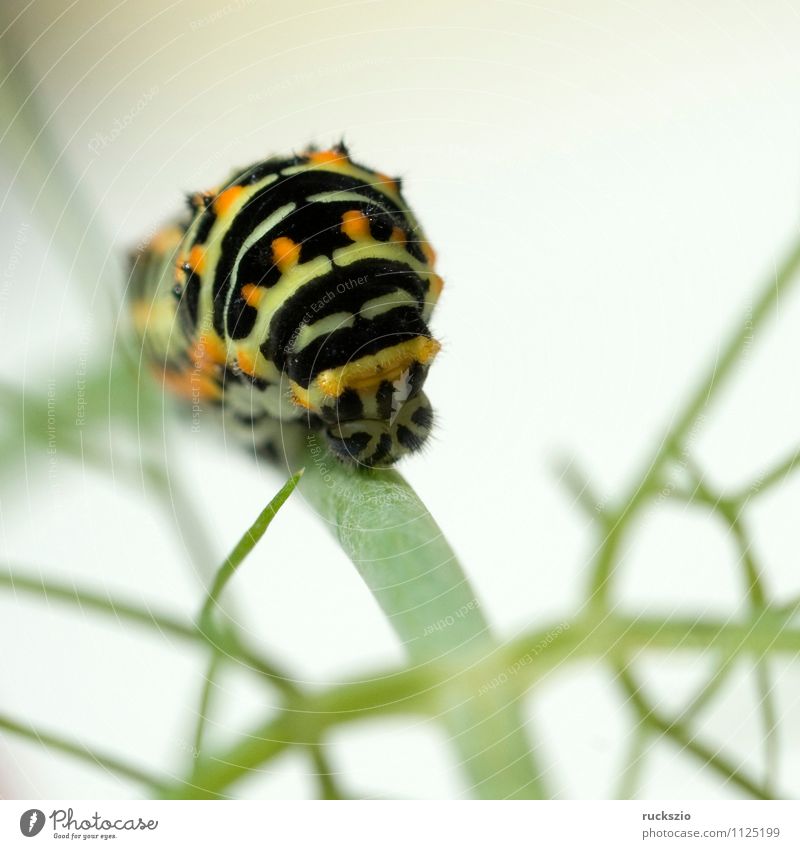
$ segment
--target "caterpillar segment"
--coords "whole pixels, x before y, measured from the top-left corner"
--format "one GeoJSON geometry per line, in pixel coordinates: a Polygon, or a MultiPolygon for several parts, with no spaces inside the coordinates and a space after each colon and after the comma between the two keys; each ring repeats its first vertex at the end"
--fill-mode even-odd
{"type": "Polygon", "coordinates": [[[321,432],[332,452],[343,461],[368,466],[387,466],[424,446],[433,425],[433,410],[422,389],[430,367],[440,347],[429,330],[429,321],[444,284],[435,270],[435,255],[402,195],[400,181],[353,162],[343,144],[330,149],[264,160],[234,174],[222,187],[188,196],[189,215],[163,229],[133,257],[130,288],[133,321],[146,357],[167,388],[197,403],[222,409],[226,426],[264,455],[278,453],[281,427],[301,427],[321,432]]]}

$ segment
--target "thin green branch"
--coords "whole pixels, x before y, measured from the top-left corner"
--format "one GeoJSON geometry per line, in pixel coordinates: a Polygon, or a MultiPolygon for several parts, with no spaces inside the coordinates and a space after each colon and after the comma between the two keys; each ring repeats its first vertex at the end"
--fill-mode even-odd
{"type": "Polygon", "coordinates": [[[629,750],[619,781],[618,789],[614,795],[614,799],[635,799],[638,795],[641,777],[645,764],[648,744],[652,735],[652,730],[646,722],[640,720],[633,733],[629,750]]]}
{"type": "Polygon", "coordinates": [[[207,667],[200,695],[192,749],[193,764],[197,764],[197,760],[204,749],[204,741],[206,728],[211,709],[213,691],[216,685],[217,676],[223,657],[218,651],[213,651],[207,667]]]}
{"type": "MultiPolygon", "coordinates": [[[[215,795],[242,775],[241,768],[252,769],[293,743],[311,744],[319,739],[323,730],[333,724],[385,712],[437,713],[453,698],[446,693],[480,692],[504,675],[516,691],[522,692],[547,671],[564,662],[588,656],[626,657],[644,649],[671,650],[676,646],[703,651],[716,650],[727,656],[749,656],[757,661],[767,653],[796,655],[800,650],[800,629],[791,627],[792,614],[767,609],[752,620],[739,623],[669,619],[602,617],[559,623],[546,630],[528,634],[467,665],[444,655],[437,660],[400,673],[389,671],[374,674],[367,682],[344,685],[318,697],[299,695],[290,687],[289,701],[274,728],[272,723],[243,738],[241,748],[225,755],[225,770],[215,769],[216,760],[200,757],[196,777],[191,783],[205,794],[215,795]]],[[[152,612],[75,589],[0,573],[0,582],[23,591],[91,609],[129,621],[145,623],[162,631],[196,642],[204,638],[187,625],[161,615],[153,617],[152,612]]]]}
{"type": "Polygon", "coordinates": [[[277,716],[242,734],[230,748],[217,754],[201,755],[191,782],[182,785],[176,784],[165,793],[170,798],[226,798],[232,785],[262,768],[267,763],[290,748],[306,749],[317,744],[327,729],[333,726],[386,714],[424,714],[431,710],[432,701],[440,686],[431,671],[416,667],[392,674],[380,674],[365,681],[339,686],[323,692],[309,694],[290,700],[277,716]]]}
{"type": "Polygon", "coordinates": [[[800,446],[790,451],[786,457],[759,475],[747,485],[740,488],[736,494],[732,497],[734,501],[744,502],[761,495],[779,485],[783,484],[792,474],[800,469],[800,446]]]}
{"type": "MultiPolygon", "coordinates": [[[[747,501],[734,501],[710,490],[699,470],[693,470],[695,477],[695,485],[691,493],[679,493],[679,497],[683,498],[691,503],[698,502],[706,505],[723,520],[729,529],[738,550],[748,601],[755,616],[768,605],[768,595],[762,579],[763,569],[756,561],[752,544],[741,514],[747,501]]],[[[767,780],[774,774],[777,761],[778,742],[777,711],[766,657],[755,665],[755,681],[759,696],[759,705],[763,729],[764,756],[767,780]]],[[[710,692],[705,694],[704,699],[710,697],[710,692]]],[[[715,678],[709,684],[714,685],[715,678]]]]}
{"type": "Polygon", "coordinates": [[[298,689],[288,671],[272,659],[268,659],[256,649],[252,647],[236,632],[230,629],[214,630],[204,632],[205,638],[213,642],[223,656],[252,671],[257,673],[266,679],[274,686],[286,695],[291,696],[298,694],[298,689]]]}
{"type": "Polygon", "coordinates": [[[118,620],[142,625],[162,635],[168,634],[186,640],[198,642],[203,640],[202,636],[191,623],[185,622],[165,612],[157,612],[149,607],[145,607],[97,593],[86,588],[64,583],[52,578],[35,577],[21,574],[16,571],[2,570],[0,574],[0,587],[7,587],[15,592],[75,606],[84,611],[88,610],[110,616],[118,620]]]}
{"type": "Polygon", "coordinates": [[[158,777],[117,757],[103,753],[82,744],[73,742],[60,735],[39,730],[0,713],[0,729],[6,732],[48,748],[53,749],[96,767],[100,767],[118,776],[144,785],[156,794],[161,794],[166,784],[166,780],[158,777]]]}
{"type": "Polygon", "coordinates": [[[800,239],[792,247],[782,263],[764,283],[745,321],[741,321],[730,335],[712,364],[702,375],[681,409],[668,428],[656,451],[648,458],[634,480],[594,561],[589,582],[589,600],[600,608],[607,606],[610,589],[610,581],[623,535],[630,526],[630,520],[641,506],[657,489],[665,464],[672,458],[680,460],[686,452],[685,442],[703,413],[707,409],[731,376],[733,368],[746,346],[750,344],[756,331],[774,312],[781,298],[788,295],[797,282],[800,265],[800,239]]]}
{"type": "Polygon", "coordinates": [[[290,477],[289,479],[259,515],[251,526],[241,538],[218,570],[200,615],[200,622],[204,625],[209,622],[214,610],[225,587],[235,572],[264,534],[280,508],[294,490],[303,474],[304,468],[290,477]]]}
{"type": "Polygon", "coordinates": [[[16,592],[68,605],[83,611],[90,610],[118,620],[142,625],[161,635],[171,635],[200,646],[211,645],[227,659],[254,671],[288,694],[294,694],[296,690],[289,675],[246,643],[231,630],[210,625],[204,631],[191,624],[164,612],[156,612],[148,606],[143,606],[97,593],[86,588],[64,583],[54,579],[24,575],[14,571],[2,570],[0,574],[0,587],[6,587],[16,592]]]}
{"type": "Polygon", "coordinates": [[[761,697],[759,704],[761,711],[764,752],[764,784],[771,797],[775,795],[773,787],[774,780],[778,773],[778,768],[780,747],[778,715],[773,692],[774,687],[768,665],[768,657],[755,664],[754,673],[756,677],[756,686],[761,697]]]}
{"type": "Polygon", "coordinates": [[[569,459],[557,464],[556,469],[560,482],[564,486],[587,517],[606,523],[607,519],[604,503],[593,488],[587,475],[578,467],[573,459],[569,459]]]}
{"type": "MultiPolygon", "coordinates": [[[[452,704],[454,696],[472,691],[482,700],[495,683],[504,679],[511,690],[520,694],[561,664],[589,657],[604,658],[619,665],[644,650],[673,652],[677,645],[686,650],[714,650],[759,660],[766,652],[795,656],[800,650],[800,629],[790,627],[785,616],[766,611],[755,620],[740,623],[593,615],[570,623],[555,623],[551,627],[527,634],[466,665],[455,658],[445,657],[399,671],[379,670],[364,680],[290,698],[277,717],[257,726],[224,752],[202,756],[192,781],[169,788],[166,795],[182,798],[225,798],[231,786],[293,746],[307,747],[316,743],[329,728],[379,715],[408,714],[439,716],[443,705],[452,704]]],[[[647,721],[659,730],[676,725],[672,737],[684,732],[683,724],[668,722],[658,714],[647,721]]],[[[685,747],[699,757],[709,755],[708,749],[692,739],[685,747]]]]}
{"type": "Polygon", "coordinates": [[[680,456],[680,450],[686,437],[704,409],[707,409],[730,377],[734,366],[745,348],[753,340],[755,332],[774,312],[782,297],[787,297],[797,282],[797,273],[800,268],[800,239],[791,248],[782,262],[762,285],[746,321],[742,319],[723,345],[720,353],[698,382],[697,386],[684,405],[682,410],[668,430],[659,447],[645,467],[631,493],[629,501],[635,503],[647,486],[660,472],[665,461],[671,456],[680,456]]]}
{"type": "Polygon", "coordinates": [[[698,503],[704,505],[721,518],[728,528],[739,553],[739,562],[742,567],[745,590],[749,603],[755,608],[764,607],[767,603],[767,593],[763,580],[763,569],[756,561],[751,543],[741,514],[743,508],[742,504],[712,490],[701,477],[697,477],[692,488],[687,490],[675,489],[669,496],[687,503],[698,503]]]}
{"type": "Polygon", "coordinates": [[[727,680],[735,665],[736,655],[730,655],[725,657],[720,665],[701,687],[697,689],[694,696],[690,698],[678,716],[678,720],[687,725],[696,718],[717,694],[727,680]]]}
{"type": "Polygon", "coordinates": [[[347,795],[338,787],[337,775],[333,771],[323,750],[324,743],[319,742],[308,747],[312,763],[319,786],[319,798],[325,800],[339,800],[346,799],[347,795]]]}
{"type": "Polygon", "coordinates": [[[763,578],[764,570],[756,561],[752,544],[738,509],[728,502],[720,502],[719,510],[726,519],[739,552],[739,561],[742,567],[743,577],[749,602],[754,609],[760,609],[768,604],[768,595],[763,578]]]}
{"type": "Polygon", "coordinates": [[[656,732],[673,741],[677,746],[693,755],[705,765],[716,772],[728,782],[734,784],[754,798],[761,799],[772,799],[770,789],[749,775],[729,759],[707,744],[702,742],[680,721],[666,717],[646,699],[640,687],[629,670],[625,668],[619,668],[617,676],[629,701],[636,711],[641,721],[647,724],[656,732]]]}
{"type": "MultiPolygon", "coordinates": [[[[748,619],[716,621],[711,619],[696,620],[679,617],[660,618],[656,617],[621,617],[614,614],[596,619],[589,617],[579,623],[550,647],[559,648],[564,639],[579,639],[582,632],[587,632],[584,639],[595,639],[615,652],[622,651],[628,656],[643,648],[673,650],[678,646],[683,650],[718,651],[723,655],[747,656],[757,659],[773,653],[800,654],[800,628],[792,627],[789,615],[770,608],[748,619]]],[[[521,653],[527,641],[514,641],[508,646],[509,653],[521,653]]]]}
{"type": "MultiPolygon", "coordinates": [[[[207,634],[213,630],[213,616],[223,590],[245,558],[250,554],[264,534],[278,511],[294,490],[303,473],[302,469],[289,479],[259,515],[255,521],[240,539],[230,554],[216,572],[213,583],[199,617],[200,629],[207,634]]],[[[202,749],[204,733],[211,707],[211,695],[216,675],[221,660],[225,640],[223,635],[222,645],[218,640],[210,640],[212,652],[206,671],[200,697],[194,735],[194,751],[195,757],[202,749]]],[[[228,640],[235,639],[235,630],[228,632],[228,640]]]]}

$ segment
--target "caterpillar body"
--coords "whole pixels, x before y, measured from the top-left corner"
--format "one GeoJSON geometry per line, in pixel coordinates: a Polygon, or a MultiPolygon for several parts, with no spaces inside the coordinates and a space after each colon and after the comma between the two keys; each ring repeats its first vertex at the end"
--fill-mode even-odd
{"type": "Polygon", "coordinates": [[[162,229],[132,258],[129,288],[133,323],[141,341],[145,358],[167,387],[197,404],[221,408],[225,423],[263,455],[278,454],[282,428],[303,427],[322,433],[331,451],[342,460],[367,466],[386,466],[421,447],[430,433],[434,414],[422,389],[431,363],[440,347],[427,326],[443,284],[434,270],[435,254],[403,198],[400,181],[353,162],[343,144],[331,149],[266,159],[234,174],[222,187],[189,196],[189,215],[162,229]]]}

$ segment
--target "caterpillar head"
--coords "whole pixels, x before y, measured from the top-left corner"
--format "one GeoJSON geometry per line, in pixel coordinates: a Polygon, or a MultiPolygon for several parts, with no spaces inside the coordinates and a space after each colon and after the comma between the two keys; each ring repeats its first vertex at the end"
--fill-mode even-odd
{"type": "Polygon", "coordinates": [[[422,390],[430,362],[439,350],[439,343],[427,335],[419,335],[363,356],[355,356],[343,366],[322,371],[304,388],[292,381],[292,392],[295,402],[307,409],[322,421],[324,434],[330,450],[343,461],[371,467],[389,466],[405,455],[419,450],[426,441],[432,429],[433,413],[430,403],[422,390]]]}

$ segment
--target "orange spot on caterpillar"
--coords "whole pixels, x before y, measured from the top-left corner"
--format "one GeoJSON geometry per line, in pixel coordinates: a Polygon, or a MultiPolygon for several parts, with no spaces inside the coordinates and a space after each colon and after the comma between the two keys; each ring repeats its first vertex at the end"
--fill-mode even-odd
{"type": "Polygon", "coordinates": [[[162,379],[164,387],[173,393],[187,400],[195,401],[196,399],[207,400],[217,399],[221,397],[221,389],[217,382],[208,374],[201,371],[192,369],[179,371],[170,369],[163,370],[153,367],[154,374],[162,379]]]}
{"type": "Polygon", "coordinates": [[[179,227],[170,226],[157,231],[147,244],[147,249],[161,255],[164,255],[174,250],[180,242],[183,234],[179,227]]]}
{"type": "Polygon", "coordinates": [[[227,360],[227,352],[225,347],[221,340],[215,334],[207,333],[199,336],[193,345],[190,352],[190,357],[196,368],[202,369],[210,363],[224,365],[227,360]]]}
{"type": "Polygon", "coordinates": [[[242,297],[247,305],[254,308],[258,308],[262,302],[265,292],[265,290],[255,284],[246,284],[241,288],[242,297]]]}
{"type": "Polygon", "coordinates": [[[243,350],[237,351],[237,361],[241,371],[251,376],[255,376],[256,368],[255,358],[243,350]]]}
{"type": "Polygon", "coordinates": [[[440,295],[444,285],[444,281],[442,277],[436,274],[433,274],[430,279],[429,288],[432,295],[437,299],[440,295]]]}
{"type": "Polygon", "coordinates": [[[213,204],[214,212],[219,216],[223,216],[227,213],[243,192],[244,188],[240,186],[233,186],[220,193],[215,199],[213,204]]]}
{"type": "Polygon", "coordinates": [[[344,151],[335,149],[330,149],[326,150],[309,152],[308,159],[311,163],[320,165],[341,164],[346,164],[349,160],[347,155],[344,151]]]}
{"type": "Polygon", "coordinates": [[[288,237],[282,236],[272,241],[271,245],[273,261],[281,272],[285,272],[292,268],[299,262],[300,250],[300,246],[288,237]]]}
{"type": "Polygon", "coordinates": [[[389,191],[395,194],[399,194],[399,186],[397,180],[382,172],[375,172],[375,175],[378,179],[378,184],[389,191]]]}
{"type": "Polygon", "coordinates": [[[341,231],[354,241],[361,239],[369,238],[371,235],[369,220],[365,214],[358,210],[350,210],[343,213],[341,231]]]}
{"type": "Polygon", "coordinates": [[[152,309],[152,305],[148,300],[139,298],[132,302],[132,315],[135,328],[140,335],[144,335],[148,325],[152,309]]]}
{"type": "Polygon", "coordinates": [[[188,264],[192,271],[198,274],[202,274],[205,267],[205,251],[203,245],[195,245],[190,251],[188,259],[188,264]]]}
{"type": "Polygon", "coordinates": [[[407,239],[405,231],[402,228],[395,226],[392,230],[390,238],[390,241],[398,243],[405,244],[407,239]]]}
{"type": "Polygon", "coordinates": [[[430,243],[426,241],[422,241],[420,245],[422,251],[425,256],[428,263],[431,266],[435,265],[437,257],[436,253],[430,243]]]}

